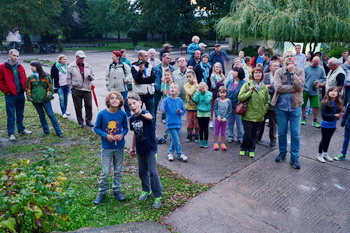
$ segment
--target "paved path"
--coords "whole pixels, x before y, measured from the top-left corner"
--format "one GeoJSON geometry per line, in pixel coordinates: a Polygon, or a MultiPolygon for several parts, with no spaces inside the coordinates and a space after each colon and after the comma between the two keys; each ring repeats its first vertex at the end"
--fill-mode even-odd
{"type": "MultiPolygon", "coordinates": [[[[195,143],[185,143],[185,127],[183,127],[181,139],[184,152],[190,159],[186,164],[177,160],[171,162],[167,161],[166,154],[169,144],[159,145],[159,162],[180,174],[194,181],[202,183],[211,183],[216,184],[211,190],[193,199],[183,207],[169,215],[166,223],[173,225],[176,231],[184,233],[209,232],[349,232],[350,226],[350,201],[349,197],[350,183],[350,160],[322,164],[315,159],[319,142],[321,138],[320,130],[309,125],[302,126],[300,159],[301,171],[291,168],[287,161],[280,164],[273,162],[279,150],[258,144],[255,159],[238,156],[239,144],[235,143],[228,144],[228,152],[214,151],[210,148],[201,150],[195,143]]],[[[95,84],[100,105],[100,110],[104,108],[104,97],[107,93],[104,81],[104,72],[110,60],[110,53],[100,53],[87,52],[87,61],[93,66],[96,76],[95,84]]],[[[330,146],[329,154],[333,156],[339,154],[341,148],[343,136],[343,130],[340,126],[335,133],[330,146]]],[[[166,127],[159,121],[157,125],[157,134],[161,135],[166,127]]],[[[71,101],[68,108],[72,114],[69,119],[75,121],[74,110],[71,101]]],[[[54,60],[57,54],[40,56],[41,59],[54,60]]],[[[58,100],[57,95],[53,103],[55,111],[59,113],[58,100]]],[[[265,132],[262,143],[268,145],[267,132],[265,132]]],[[[129,146],[131,141],[131,132],[125,137],[129,146]]],[[[129,53],[131,61],[136,60],[135,53],[129,53]]],[[[74,57],[74,53],[67,53],[70,62],[74,57]]],[[[212,145],[213,131],[210,130],[210,145],[212,145]]],[[[94,107],[94,117],[99,111],[94,107]]],[[[29,65],[25,64],[27,72],[29,72],[29,65]]],[[[32,57],[28,55],[20,57],[32,57]]],[[[93,232],[103,232],[97,230],[93,232]]]]}

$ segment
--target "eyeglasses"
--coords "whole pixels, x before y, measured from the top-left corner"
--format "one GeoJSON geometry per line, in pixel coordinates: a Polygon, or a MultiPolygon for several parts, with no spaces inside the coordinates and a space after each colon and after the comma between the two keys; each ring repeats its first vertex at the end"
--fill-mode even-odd
{"type": "Polygon", "coordinates": [[[286,55],[285,58],[292,58],[296,56],[293,55],[286,55]]]}

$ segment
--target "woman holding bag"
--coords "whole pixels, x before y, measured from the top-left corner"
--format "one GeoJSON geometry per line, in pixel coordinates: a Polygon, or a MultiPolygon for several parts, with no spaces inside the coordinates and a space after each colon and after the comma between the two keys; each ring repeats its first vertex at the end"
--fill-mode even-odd
{"type": "Polygon", "coordinates": [[[263,79],[263,73],[261,67],[257,67],[252,70],[252,80],[251,80],[243,85],[238,96],[238,101],[241,102],[248,101],[248,108],[244,115],[242,116],[244,131],[243,141],[241,146],[240,155],[243,156],[248,152],[249,153],[249,157],[254,158],[255,154],[255,150],[257,135],[257,131],[260,125],[264,120],[264,116],[269,108],[270,97],[269,96],[268,89],[262,81],[263,79]]]}

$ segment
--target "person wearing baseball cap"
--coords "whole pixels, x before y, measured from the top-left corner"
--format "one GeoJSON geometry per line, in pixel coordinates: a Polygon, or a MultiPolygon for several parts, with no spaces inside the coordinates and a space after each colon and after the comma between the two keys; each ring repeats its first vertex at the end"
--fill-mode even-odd
{"type": "Polygon", "coordinates": [[[86,126],[93,127],[93,124],[91,123],[92,117],[92,106],[91,83],[94,79],[94,75],[91,66],[85,61],[86,55],[82,50],[78,50],[75,55],[76,55],[76,61],[72,63],[68,66],[67,77],[67,81],[72,93],[72,96],[75,110],[78,123],[80,128],[84,128],[84,120],[82,116],[83,101],[84,101],[85,111],[85,118],[86,126]]]}
{"type": "Polygon", "coordinates": [[[221,45],[219,44],[215,44],[215,51],[211,52],[210,54],[210,58],[209,60],[212,67],[216,62],[222,63],[221,64],[222,66],[222,70],[225,75],[225,66],[227,62],[228,64],[230,60],[226,52],[222,50],[221,49],[221,45]]]}

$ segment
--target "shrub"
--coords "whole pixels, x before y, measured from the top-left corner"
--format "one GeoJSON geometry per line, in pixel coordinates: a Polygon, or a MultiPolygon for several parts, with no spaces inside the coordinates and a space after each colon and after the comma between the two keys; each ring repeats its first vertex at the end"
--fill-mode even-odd
{"type": "Polygon", "coordinates": [[[71,193],[64,191],[65,187],[64,183],[67,179],[61,172],[54,174],[50,168],[50,161],[45,159],[31,165],[27,158],[16,163],[12,164],[12,168],[0,173],[1,177],[0,182],[0,230],[7,232],[29,232],[33,233],[48,232],[55,230],[61,227],[65,224],[68,214],[66,207],[71,201],[71,193]]]}

